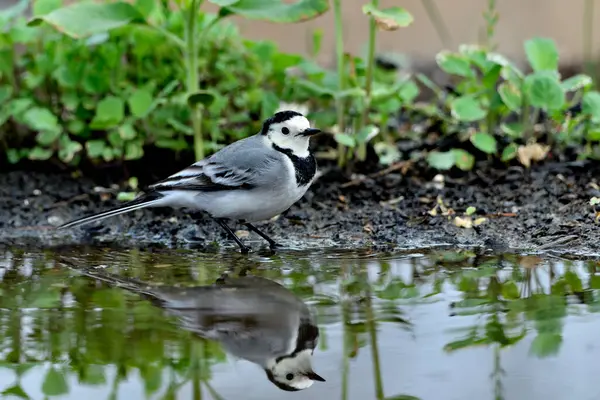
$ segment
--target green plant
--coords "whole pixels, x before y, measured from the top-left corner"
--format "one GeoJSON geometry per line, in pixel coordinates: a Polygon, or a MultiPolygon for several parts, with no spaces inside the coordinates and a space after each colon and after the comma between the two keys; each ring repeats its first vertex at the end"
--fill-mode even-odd
{"type": "MultiPolygon", "coordinates": [[[[436,61],[441,69],[458,78],[454,92],[442,99],[445,108],[450,113],[436,112],[444,118],[446,132],[457,132],[460,142],[468,141],[480,152],[506,162],[516,157],[519,147],[536,141],[541,136],[535,126],[543,115],[548,119],[546,130],[549,144],[563,144],[574,141],[579,142],[586,140],[595,143],[598,149],[600,114],[600,93],[591,90],[592,79],[585,75],[577,75],[562,81],[558,70],[558,52],[552,39],[534,38],[525,42],[524,47],[532,72],[527,75],[505,57],[478,46],[461,46],[458,52],[444,51],[438,54],[436,61]],[[576,115],[570,112],[581,100],[582,112],[576,115]],[[498,142],[498,137],[502,140],[503,149],[498,142]]],[[[464,149],[457,148],[447,151],[432,151],[427,158],[430,165],[439,169],[448,169],[454,166],[467,171],[473,167],[475,158],[464,149]]],[[[592,156],[595,150],[591,150],[585,154],[592,156]]]]}
{"type": "MultiPolygon", "coordinates": [[[[363,6],[363,13],[370,17],[369,39],[366,60],[345,54],[343,48],[340,2],[334,1],[334,10],[336,14],[336,39],[337,71],[326,70],[312,62],[304,62],[300,66],[306,78],[296,80],[295,97],[307,100],[317,98],[324,102],[333,101],[337,110],[335,119],[328,115],[323,117],[323,124],[332,126],[336,120],[336,128],[333,133],[338,146],[337,151],[337,159],[340,166],[346,165],[350,159],[364,160],[366,156],[366,144],[382,130],[374,125],[372,121],[382,122],[382,115],[396,112],[405,100],[410,102],[416,96],[414,83],[407,79],[387,79],[380,74],[381,81],[375,81],[376,70],[375,61],[376,37],[377,28],[393,31],[411,24],[414,18],[404,9],[399,7],[378,9],[378,0],[363,6]]],[[[387,149],[393,147],[393,140],[389,137],[387,149]]]]}
{"type": "Polygon", "coordinates": [[[329,6],[327,0],[300,0],[293,4],[288,4],[275,0],[208,0],[212,3],[220,7],[218,14],[206,20],[205,25],[199,23],[209,16],[198,12],[203,0],[175,1],[178,11],[172,11],[167,7],[160,7],[161,19],[152,14],[156,8],[148,7],[150,11],[141,9],[146,3],[133,4],[122,2],[98,3],[77,3],[37,16],[30,21],[28,25],[38,25],[44,22],[74,38],[81,38],[119,28],[133,24],[160,33],[181,51],[185,71],[186,93],[186,100],[190,107],[194,138],[194,147],[196,159],[201,159],[205,156],[204,139],[202,128],[202,117],[204,109],[212,104],[218,94],[212,89],[201,89],[198,72],[198,46],[215,25],[228,16],[236,14],[247,18],[267,20],[282,23],[289,23],[313,18],[327,11],[329,6]],[[182,18],[183,30],[178,32],[171,31],[161,22],[173,18],[182,18]]]}
{"type": "Polygon", "coordinates": [[[495,33],[495,29],[498,22],[499,16],[496,6],[496,0],[487,0],[487,8],[484,12],[483,16],[486,23],[485,26],[485,31],[483,35],[484,37],[483,41],[487,49],[491,51],[495,51],[497,46],[493,42],[493,38],[495,33]]]}
{"type": "MultiPolygon", "coordinates": [[[[159,2],[138,8],[146,18],[161,27],[154,29],[141,24],[120,26],[108,32],[95,33],[85,39],[75,39],[43,26],[27,26],[23,13],[28,2],[24,1],[0,14],[0,122],[0,145],[10,162],[15,163],[24,158],[35,160],[50,160],[55,156],[63,163],[76,165],[85,157],[93,162],[110,162],[139,159],[148,145],[180,152],[190,147],[189,140],[196,133],[188,125],[192,112],[188,104],[188,90],[180,85],[186,78],[186,70],[181,60],[181,49],[172,45],[176,37],[184,32],[185,16],[182,12],[166,11],[159,2]],[[18,45],[21,53],[15,57],[18,45]]],[[[211,134],[204,136],[201,144],[204,151],[216,151],[223,145],[254,133],[262,120],[278,108],[280,99],[290,98],[286,70],[302,60],[300,56],[282,53],[269,41],[255,42],[243,40],[235,25],[210,14],[198,13],[197,30],[203,32],[203,40],[197,47],[199,85],[210,88],[212,96],[203,108],[200,130],[211,134]]],[[[34,16],[52,14],[52,10],[62,4],[54,1],[38,0],[33,3],[34,16]]],[[[67,26],[69,33],[75,28],[67,26]]]]}

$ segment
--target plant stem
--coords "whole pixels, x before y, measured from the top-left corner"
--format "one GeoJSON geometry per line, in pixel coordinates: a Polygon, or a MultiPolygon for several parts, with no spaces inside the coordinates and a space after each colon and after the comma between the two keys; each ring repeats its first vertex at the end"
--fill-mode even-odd
{"type": "MultiPolygon", "coordinates": [[[[375,56],[377,26],[374,17],[370,17],[369,34],[368,50],[367,61],[367,66],[365,80],[365,92],[366,94],[361,117],[359,125],[359,129],[365,126],[371,100],[371,94],[375,56]]],[[[377,8],[380,0],[372,0],[372,5],[377,8]]]]}
{"type": "Polygon", "coordinates": [[[376,322],[372,302],[372,292],[369,290],[366,297],[365,307],[367,324],[370,342],[372,360],[375,385],[375,398],[379,400],[384,400],[384,393],[381,372],[378,348],[377,331],[376,322]]]}
{"type": "MultiPolygon", "coordinates": [[[[364,128],[367,122],[367,118],[371,103],[371,96],[373,76],[375,65],[375,53],[377,29],[375,18],[371,17],[370,19],[368,48],[367,61],[367,66],[365,80],[365,94],[362,112],[355,132],[357,133],[364,128]]],[[[366,155],[366,143],[362,142],[358,144],[358,153],[362,155],[366,155]]],[[[371,4],[376,8],[379,6],[379,0],[372,0],[371,4]]]]}
{"type": "Polygon", "coordinates": [[[594,0],[584,0],[584,10],[582,28],[583,26],[583,46],[584,64],[585,72],[589,75],[595,78],[593,69],[592,60],[593,45],[594,5],[594,0]]]}
{"type": "MultiPolygon", "coordinates": [[[[196,37],[196,28],[198,0],[191,0],[191,4],[187,11],[187,18],[185,28],[185,37],[186,49],[185,53],[187,82],[187,92],[188,96],[199,91],[198,67],[197,63],[198,59],[196,37]]],[[[195,158],[197,161],[204,158],[204,147],[202,129],[202,110],[198,104],[191,105],[191,116],[194,135],[194,146],[195,158]]]]}
{"type": "Polygon", "coordinates": [[[446,48],[452,48],[453,41],[450,33],[445,24],[441,14],[437,6],[433,0],[422,0],[423,7],[424,7],[441,41],[446,48]]]}
{"type": "MultiPolygon", "coordinates": [[[[333,5],[335,25],[336,45],[337,72],[338,76],[338,93],[345,89],[345,65],[344,52],[343,29],[343,24],[341,8],[341,0],[333,0],[333,5]]],[[[345,129],[344,125],[345,113],[345,100],[342,98],[336,98],[337,118],[337,125],[340,133],[344,133],[345,129]]],[[[338,157],[338,165],[342,167],[345,162],[345,148],[342,144],[338,143],[337,149],[338,157]]]]}

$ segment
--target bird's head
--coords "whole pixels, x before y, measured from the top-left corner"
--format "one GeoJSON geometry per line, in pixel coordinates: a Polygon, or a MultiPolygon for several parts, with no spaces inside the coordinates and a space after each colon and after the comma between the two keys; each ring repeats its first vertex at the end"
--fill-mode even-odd
{"type": "Polygon", "coordinates": [[[319,129],[311,128],[308,119],[300,113],[288,110],[278,112],[271,117],[264,121],[261,133],[274,145],[282,149],[291,151],[294,155],[304,158],[309,155],[309,145],[310,137],[321,132],[319,129]]]}
{"type": "Polygon", "coordinates": [[[325,382],[325,379],[320,376],[313,371],[311,362],[312,360],[312,349],[305,349],[293,355],[284,357],[277,360],[269,367],[265,369],[268,379],[280,389],[288,391],[296,391],[308,388],[316,381],[325,382]]]}

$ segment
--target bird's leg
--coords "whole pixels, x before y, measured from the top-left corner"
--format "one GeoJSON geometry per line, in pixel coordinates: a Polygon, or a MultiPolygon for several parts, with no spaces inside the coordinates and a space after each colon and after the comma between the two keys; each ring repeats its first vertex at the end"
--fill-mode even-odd
{"type": "Polygon", "coordinates": [[[269,243],[271,249],[275,249],[276,247],[280,247],[278,243],[277,243],[272,239],[253,225],[250,223],[245,223],[246,226],[252,231],[256,233],[264,239],[269,243]]]}
{"type": "Polygon", "coordinates": [[[215,220],[229,235],[238,245],[239,246],[242,253],[245,254],[249,253],[251,249],[243,244],[241,241],[235,234],[227,225],[225,221],[222,219],[215,219],[215,220]]]}

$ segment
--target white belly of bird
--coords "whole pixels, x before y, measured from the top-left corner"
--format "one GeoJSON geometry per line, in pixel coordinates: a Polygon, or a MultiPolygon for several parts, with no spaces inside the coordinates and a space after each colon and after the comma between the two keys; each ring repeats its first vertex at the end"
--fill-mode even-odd
{"type": "Polygon", "coordinates": [[[310,185],[298,187],[295,180],[295,173],[290,170],[291,179],[286,179],[284,184],[271,187],[267,190],[260,188],[249,190],[218,191],[214,192],[179,191],[175,190],[167,192],[162,192],[165,196],[157,206],[167,205],[173,207],[181,207],[204,211],[216,218],[224,218],[249,222],[256,222],[269,219],[285,211],[302,197],[310,185]]]}

